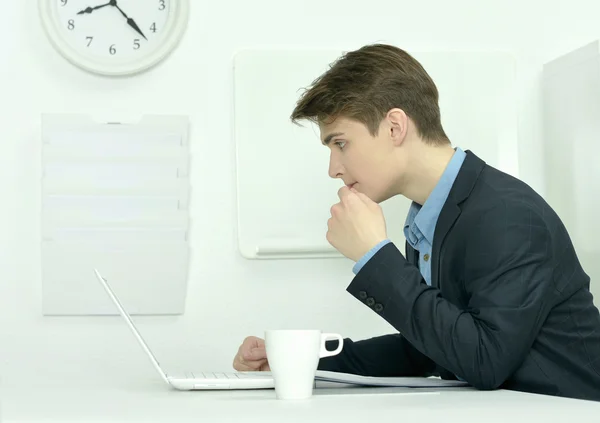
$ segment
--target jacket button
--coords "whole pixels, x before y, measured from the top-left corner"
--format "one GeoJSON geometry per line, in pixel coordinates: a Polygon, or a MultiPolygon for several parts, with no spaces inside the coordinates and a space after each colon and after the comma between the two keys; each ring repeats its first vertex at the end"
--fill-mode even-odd
{"type": "Polygon", "coordinates": [[[364,301],[367,297],[367,293],[364,291],[360,291],[359,294],[359,298],[364,301]]]}
{"type": "Polygon", "coordinates": [[[376,312],[380,312],[383,311],[383,307],[384,308],[382,304],[378,303],[376,305],[375,303],[374,309],[376,312]]]}
{"type": "Polygon", "coordinates": [[[366,299],[366,304],[370,307],[374,305],[375,304],[375,300],[371,297],[370,297],[366,299]]]}

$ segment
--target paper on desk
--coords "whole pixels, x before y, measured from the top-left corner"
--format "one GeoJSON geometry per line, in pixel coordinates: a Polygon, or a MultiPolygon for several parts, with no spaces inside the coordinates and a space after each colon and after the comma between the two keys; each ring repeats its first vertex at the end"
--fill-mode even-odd
{"type": "Polygon", "coordinates": [[[448,380],[432,377],[376,377],[355,375],[351,374],[318,370],[315,377],[316,381],[336,382],[341,383],[369,386],[404,387],[417,388],[456,387],[468,386],[468,383],[457,380],[448,380]]]}

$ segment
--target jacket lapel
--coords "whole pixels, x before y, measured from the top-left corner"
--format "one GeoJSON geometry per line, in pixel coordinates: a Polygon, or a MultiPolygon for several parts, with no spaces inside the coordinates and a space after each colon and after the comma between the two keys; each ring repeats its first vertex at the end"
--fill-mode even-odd
{"type": "Polygon", "coordinates": [[[434,240],[432,248],[432,263],[431,261],[432,286],[440,288],[440,275],[439,256],[441,252],[441,248],[448,233],[461,213],[461,210],[455,202],[450,202],[450,197],[449,197],[438,219],[435,231],[434,240]]]}
{"type": "Polygon", "coordinates": [[[455,222],[461,214],[460,204],[468,198],[486,164],[479,158],[469,150],[466,150],[466,157],[448,196],[447,200],[441,211],[436,225],[432,250],[432,286],[440,288],[440,256],[445,239],[455,222]]]}

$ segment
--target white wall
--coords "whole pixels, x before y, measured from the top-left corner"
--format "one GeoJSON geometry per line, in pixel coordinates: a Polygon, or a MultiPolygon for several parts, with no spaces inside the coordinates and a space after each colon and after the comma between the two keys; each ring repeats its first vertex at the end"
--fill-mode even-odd
{"type": "Polygon", "coordinates": [[[350,1],[346,0],[287,2],[276,0],[193,2],[189,29],[178,50],[167,62],[146,74],[131,79],[109,80],[83,73],[66,62],[49,45],[39,23],[35,0],[4,3],[0,39],[4,40],[0,70],[0,137],[0,270],[0,351],[5,378],[28,369],[65,376],[65,369],[86,369],[91,384],[101,372],[118,384],[120,373],[153,378],[152,370],[119,318],[42,318],[41,313],[41,288],[39,262],[39,116],[41,112],[81,112],[112,116],[142,113],[188,113],[192,118],[193,250],[187,313],[179,318],[137,318],[144,335],[166,367],[227,368],[242,337],[276,326],[318,327],[358,338],[384,333],[390,328],[344,291],[351,278],[351,263],[343,260],[272,262],[243,260],[236,251],[234,197],[231,86],[231,58],[234,51],[244,47],[269,46],[322,47],[328,43],[352,49],[376,41],[391,42],[409,50],[496,48],[512,50],[519,58],[519,150],[509,168],[519,170],[519,176],[542,193],[544,183],[540,156],[544,145],[540,124],[540,73],[542,63],[600,36],[597,20],[600,4],[595,0],[560,2],[502,0],[479,1],[467,0],[399,3],[395,0],[350,1]]]}

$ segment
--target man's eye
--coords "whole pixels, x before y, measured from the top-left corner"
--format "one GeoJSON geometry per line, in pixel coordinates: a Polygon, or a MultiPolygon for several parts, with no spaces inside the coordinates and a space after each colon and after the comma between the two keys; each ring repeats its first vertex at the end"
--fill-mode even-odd
{"type": "Polygon", "coordinates": [[[337,142],[335,142],[336,146],[337,144],[339,148],[342,149],[343,149],[344,145],[345,147],[345,142],[341,141],[337,142]]]}

